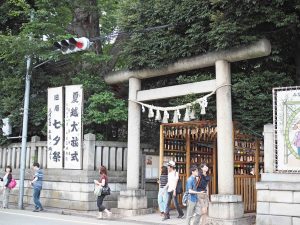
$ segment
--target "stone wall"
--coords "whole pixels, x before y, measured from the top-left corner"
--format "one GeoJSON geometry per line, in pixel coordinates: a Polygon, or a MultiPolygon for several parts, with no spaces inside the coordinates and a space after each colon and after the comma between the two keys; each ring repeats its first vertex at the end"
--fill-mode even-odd
{"type": "MultiPolygon", "coordinates": [[[[98,169],[99,165],[105,165],[108,169],[109,181],[109,185],[112,191],[111,195],[106,197],[103,204],[108,208],[116,208],[118,203],[118,197],[121,190],[126,190],[127,168],[127,143],[119,142],[112,142],[96,141],[94,134],[88,134],[84,136],[83,161],[83,170],[51,169],[47,168],[47,142],[41,140],[37,137],[33,137],[31,142],[27,143],[26,166],[24,189],[24,207],[33,207],[32,194],[32,189],[29,181],[33,179],[33,172],[30,168],[35,161],[38,161],[44,171],[44,176],[43,189],[41,193],[41,201],[45,208],[56,208],[63,211],[72,210],[89,211],[93,211],[97,209],[96,202],[96,198],[93,193],[94,187],[94,179],[98,179],[98,169]]],[[[15,143],[8,146],[0,147],[0,172],[0,178],[4,173],[4,169],[6,165],[11,165],[13,169],[13,175],[14,179],[19,180],[20,157],[21,143],[15,143]]],[[[153,180],[147,181],[144,185],[148,199],[148,207],[153,207],[157,201],[157,184],[153,180]]],[[[10,200],[11,205],[17,206],[19,195],[18,183],[11,193],[10,200]]],[[[146,154],[155,154],[158,152],[149,145],[141,144],[141,151],[146,154]]],[[[141,179],[141,182],[145,182],[145,179],[141,179]]],[[[0,199],[2,202],[2,195],[0,195],[0,199]]],[[[3,184],[0,181],[0,186],[3,184]]]]}
{"type": "Polygon", "coordinates": [[[261,181],[256,183],[257,195],[257,210],[256,225],[300,225],[300,174],[282,173],[276,172],[275,167],[275,159],[274,136],[274,128],[272,124],[268,124],[264,126],[264,152],[265,150],[264,159],[264,171],[266,172],[261,175],[261,181]]]}
{"type": "Polygon", "coordinates": [[[157,208],[158,206],[157,199],[159,186],[158,185],[156,179],[147,179],[146,181],[145,188],[147,199],[148,208],[157,208]]]}
{"type": "Polygon", "coordinates": [[[257,182],[257,214],[256,225],[300,225],[300,174],[283,174],[267,173],[262,175],[261,182],[257,182]]]}
{"type": "MultiPolygon", "coordinates": [[[[44,175],[43,189],[41,193],[41,202],[45,208],[55,208],[62,211],[74,210],[85,211],[93,211],[97,210],[96,202],[96,198],[93,193],[94,187],[93,180],[98,178],[98,171],[67,170],[51,169],[46,169],[44,171],[44,175]]],[[[105,196],[104,205],[108,208],[117,208],[117,202],[119,194],[121,190],[126,190],[126,171],[108,171],[109,179],[109,185],[112,192],[110,196],[105,196]]],[[[157,207],[157,201],[158,185],[152,180],[148,180],[145,185],[146,193],[148,200],[148,208],[157,207]]],[[[26,172],[26,178],[24,184],[24,207],[27,208],[33,207],[32,194],[33,191],[30,184],[31,176],[32,171],[28,170],[26,172]]],[[[18,203],[19,192],[18,185],[12,191],[10,197],[10,205],[16,207],[18,203]]],[[[14,173],[14,178],[19,180],[19,171],[15,170],[14,173]]],[[[1,194],[0,199],[2,202],[2,196],[1,194]]]]}
{"type": "MultiPolygon", "coordinates": [[[[44,176],[43,189],[41,193],[41,202],[45,207],[56,208],[63,210],[74,210],[89,211],[97,209],[96,203],[96,198],[93,193],[94,187],[93,180],[99,177],[97,171],[68,170],[50,169],[46,169],[44,172],[44,176]]],[[[117,198],[120,191],[126,188],[126,172],[117,171],[109,171],[109,185],[112,191],[111,195],[106,197],[104,204],[109,208],[117,207],[117,198]]],[[[32,189],[29,181],[33,178],[29,175],[31,171],[27,171],[26,175],[26,179],[24,183],[24,206],[29,208],[33,204],[32,199],[32,189]]],[[[18,184],[12,192],[10,198],[10,204],[17,205],[19,191],[18,184]]],[[[18,171],[15,171],[15,178],[18,179],[18,171]]]]}

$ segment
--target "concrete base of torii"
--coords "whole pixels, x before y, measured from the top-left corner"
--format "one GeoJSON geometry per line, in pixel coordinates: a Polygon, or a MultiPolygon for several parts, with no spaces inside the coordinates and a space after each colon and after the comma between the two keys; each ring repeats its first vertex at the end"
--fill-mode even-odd
{"type": "Polygon", "coordinates": [[[211,195],[211,201],[209,204],[209,216],[207,220],[207,224],[212,225],[251,225],[255,224],[255,215],[244,215],[244,207],[241,196],[239,195],[228,195],[221,194],[217,195],[211,195]]]}
{"type": "Polygon", "coordinates": [[[120,194],[118,198],[118,208],[114,209],[112,209],[112,212],[120,217],[124,217],[140,215],[152,213],[153,212],[153,208],[147,208],[147,197],[145,191],[146,190],[138,189],[136,190],[128,190],[120,191],[120,194]]]}

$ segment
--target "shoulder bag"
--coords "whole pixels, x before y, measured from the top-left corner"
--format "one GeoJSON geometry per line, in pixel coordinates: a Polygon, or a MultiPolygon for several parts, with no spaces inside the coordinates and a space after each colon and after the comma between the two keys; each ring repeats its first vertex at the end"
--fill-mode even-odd
{"type": "Polygon", "coordinates": [[[182,182],[179,177],[179,174],[178,176],[178,180],[176,188],[176,194],[182,194],[183,192],[182,182]]]}
{"type": "Polygon", "coordinates": [[[101,191],[102,195],[110,195],[110,193],[111,191],[109,186],[107,185],[103,187],[102,188],[102,193],[101,191]]]}

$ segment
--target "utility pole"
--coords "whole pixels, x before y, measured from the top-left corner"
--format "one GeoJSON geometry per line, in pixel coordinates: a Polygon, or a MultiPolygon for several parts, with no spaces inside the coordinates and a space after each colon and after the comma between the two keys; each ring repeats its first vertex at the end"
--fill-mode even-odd
{"type": "MultiPolygon", "coordinates": [[[[24,103],[23,114],[23,118],[22,139],[21,155],[20,162],[20,170],[19,191],[19,197],[18,208],[20,209],[24,209],[23,206],[24,187],[25,169],[26,159],[26,155],[27,145],[26,147],[27,142],[28,122],[29,101],[30,93],[30,81],[31,77],[30,73],[31,61],[31,55],[27,56],[26,70],[25,85],[24,103]]],[[[30,17],[30,20],[32,23],[34,15],[32,10],[30,17]]],[[[32,38],[30,35],[29,40],[29,42],[32,38]]]]}

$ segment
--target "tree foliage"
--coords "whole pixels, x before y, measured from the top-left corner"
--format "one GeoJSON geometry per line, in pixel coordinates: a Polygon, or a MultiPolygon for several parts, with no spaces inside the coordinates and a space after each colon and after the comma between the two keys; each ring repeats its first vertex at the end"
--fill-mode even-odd
{"type": "MultiPolygon", "coordinates": [[[[13,124],[13,137],[21,134],[23,106],[24,84],[24,79],[26,71],[26,57],[32,57],[30,101],[28,136],[38,135],[44,138],[46,134],[47,106],[47,88],[52,87],[76,84],[84,84],[84,132],[92,132],[105,139],[112,139],[110,129],[117,124],[121,126],[126,120],[127,113],[125,101],[116,97],[111,89],[103,80],[103,71],[111,70],[115,66],[109,62],[115,55],[109,55],[108,49],[114,45],[99,38],[95,40],[92,50],[68,55],[63,55],[52,48],[53,43],[69,37],[78,37],[85,36],[89,38],[101,37],[116,28],[117,1],[98,0],[75,1],[63,0],[37,0],[33,1],[17,0],[0,2],[0,76],[1,80],[0,87],[0,93],[2,97],[0,101],[0,118],[10,117],[13,124]],[[100,31],[100,22],[104,31],[100,31]],[[33,19],[29,19],[32,12],[33,19]]],[[[115,137],[121,139],[124,137],[115,137]]]]}
{"type": "MultiPolygon", "coordinates": [[[[84,123],[85,132],[92,132],[104,139],[124,139],[126,122],[126,95],[120,86],[109,87],[103,80],[102,75],[117,69],[128,69],[132,70],[161,67],[180,59],[251,43],[261,38],[270,39],[272,46],[271,56],[231,64],[234,119],[251,129],[261,132],[263,124],[272,121],[272,100],[271,93],[272,87],[294,85],[300,81],[296,74],[300,75],[300,50],[299,27],[300,3],[296,0],[243,0],[239,1],[229,0],[146,0],[84,0],[11,0],[0,2],[0,95],[0,117],[9,117],[13,120],[14,136],[21,134],[24,90],[24,77],[26,70],[25,58],[30,56],[34,66],[38,66],[30,71],[32,78],[30,101],[29,135],[46,135],[47,88],[75,84],[83,84],[85,100],[84,123]],[[62,55],[52,49],[52,42],[75,36],[94,38],[94,45],[91,51],[67,55],[62,55]],[[117,36],[115,42],[103,37],[117,30],[123,34],[117,36]],[[161,25],[169,25],[162,29],[150,29],[161,25]],[[33,10],[34,18],[30,21],[30,14],[33,10]]],[[[141,84],[143,89],[193,82],[214,78],[214,67],[164,77],[148,79],[141,84]]],[[[157,138],[158,124],[149,120],[143,114],[142,140],[151,142],[157,138]]],[[[189,102],[200,96],[189,96],[182,98],[153,102],[160,105],[174,105],[189,102]]],[[[215,119],[215,99],[210,97],[207,114],[197,119],[215,119]]]]}
{"type": "MultiPolygon", "coordinates": [[[[295,85],[297,80],[296,73],[297,68],[295,63],[296,59],[297,43],[299,43],[300,25],[299,21],[300,13],[300,2],[295,0],[281,0],[267,1],[245,0],[240,1],[226,0],[178,0],[164,1],[160,0],[138,1],[127,1],[123,3],[122,11],[124,20],[120,23],[123,30],[139,30],[144,28],[169,24],[170,28],[155,31],[133,34],[125,47],[124,57],[127,61],[127,69],[155,68],[163,66],[182,58],[194,56],[212,51],[227,49],[232,47],[250,44],[262,38],[271,40],[272,52],[270,56],[242,62],[232,63],[233,118],[251,129],[261,133],[263,125],[272,121],[272,87],[295,85]]],[[[204,78],[214,76],[214,68],[206,69],[178,74],[175,76],[170,76],[160,83],[158,79],[152,79],[143,86],[160,86],[185,82],[193,82],[204,78]]],[[[169,104],[177,104],[182,103],[183,99],[171,100],[169,104]]],[[[214,99],[209,99],[209,108],[214,103],[214,99]]],[[[212,114],[210,113],[203,118],[211,118],[212,114]]],[[[215,115],[214,108],[210,111],[215,115]]]]}

